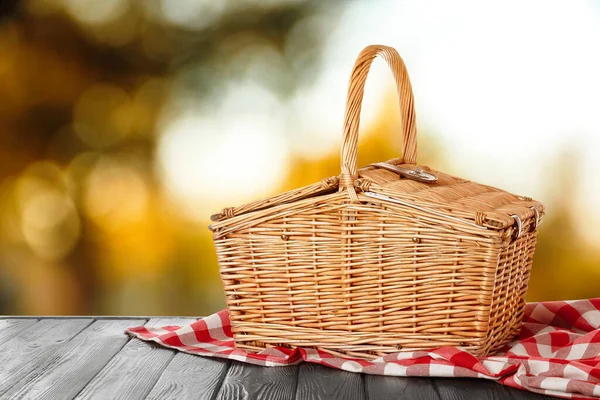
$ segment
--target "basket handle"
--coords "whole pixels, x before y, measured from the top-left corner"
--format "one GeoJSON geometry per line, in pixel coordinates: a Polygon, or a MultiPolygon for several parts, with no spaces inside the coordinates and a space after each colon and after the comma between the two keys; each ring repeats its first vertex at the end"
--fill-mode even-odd
{"type": "Polygon", "coordinates": [[[398,53],[394,48],[382,45],[370,45],[363,49],[357,58],[353,68],[349,83],[344,124],[343,141],[341,151],[341,162],[340,189],[344,187],[353,188],[354,182],[357,178],[358,138],[358,133],[365,82],[373,60],[378,56],[385,59],[393,73],[396,82],[402,116],[402,124],[403,142],[402,146],[404,163],[415,164],[417,155],[416,128],[413,93],[406,66],[398,53]]]}

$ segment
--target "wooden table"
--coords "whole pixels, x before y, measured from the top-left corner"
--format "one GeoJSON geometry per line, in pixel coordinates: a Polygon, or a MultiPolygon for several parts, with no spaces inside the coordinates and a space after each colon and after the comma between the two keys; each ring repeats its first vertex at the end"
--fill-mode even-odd
{"type": "Polygon", "coordinates": [[[475,379],[446,379],[383,377],[351,373],[308,363],[287,367],[267,368],[231,361],[208,358],[177,352],[124,335],[125,328],[144,324],[156,326],[189,324],[193,318],[100,317],[0,317],[0,399],[47,399],[51,400],[74,399],[345,399],[469,399],[551,399],[549,397],[505,387],[491,381],[475,379]]]}

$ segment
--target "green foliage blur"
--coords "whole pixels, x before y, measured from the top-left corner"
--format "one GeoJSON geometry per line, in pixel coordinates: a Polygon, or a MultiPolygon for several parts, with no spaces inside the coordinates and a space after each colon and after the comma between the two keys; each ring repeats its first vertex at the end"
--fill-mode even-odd
{"type": "MultiPolygon", "coordinates": [[[[208,224],[215,205],[228,206],[221,190],[212,192],[213,204],[195,204],[193,213],[176,205],[158,161],[164,124],[178,115],[170,105],[192,102],[201,114],[210,114],[230,83],[247,76],[281,101],[310,83],[319,72],[324,38],[348,2],[270,1],[124,1],[33,0],[1,3],[0,15],[0,314],[175,315],[206,315],[226,306],[208,224]],[[187,6],[202,8],[188,12],[187,6]]],[[[572,200],[566,187],[577,184],[557,166],[554,180],[548,183],[548,215],[542,227],[528,300],[572,299],[600,296],[600,250],[581,238],[573,222],[572,200]]],[[[320,159],[307,159],[292,151],[279,186],[253,195],[258,198],[339,174],[338,152],[320,159]]],[[[398,117],[394,98],[380,112],[378,123],[366,128],[361,143],[361,164],[398,156],[393,133],[398,117]]],[[[452,172],[453,162],[434,141],[435,132],[420,132],[419,162],[452,172]]],[[[566,160],[556,159],[552,165],[562,165],[566,160]]]]}

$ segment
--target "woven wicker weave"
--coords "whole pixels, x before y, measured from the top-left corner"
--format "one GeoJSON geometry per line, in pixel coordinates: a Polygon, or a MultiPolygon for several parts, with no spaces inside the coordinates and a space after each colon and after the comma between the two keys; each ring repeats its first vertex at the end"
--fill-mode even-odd
{"type": "Polygon", "coordinates": [[[341,174],[302,188],[236,208],[228,208],[213,216],[213,232],[236,345],[241,348],[257,351],[271,346],[312,347],[335,354],[373,358],[400,350],[427,349],[446,345],[459,346],[477,355],[484,355],[500,348],[519,330],[539,223],[544,212],[543,205],[536,201],[420,166],[424,171],[438,178],[435,182],[421,182],[389,170],[398,167],[412,171],[416,169],[416,130],[413,95],[405,65],[395,49],[383,46],[368,46],[358,57],[350,79],[341,156],[341,174]],[[376,56],[382,56],[392,69],[398,88],[402,113],[403,157],[387,161],[387,169],[373,164],[357,171],[357,139],[364,85],[371,63],[376,56]]]}

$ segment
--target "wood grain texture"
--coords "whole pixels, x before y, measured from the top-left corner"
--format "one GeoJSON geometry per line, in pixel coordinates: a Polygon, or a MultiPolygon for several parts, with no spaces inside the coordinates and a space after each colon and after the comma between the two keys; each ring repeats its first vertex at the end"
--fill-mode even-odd
{"type": "MultiPolygon", "coordinates": [[[[63,345],[48,359],[42,363],[30,374],[19,382],[0,398],[13,400],[20,399],[52,400],[61,399],[73,399],[127,342],[129,338],[123,331],[128,327],[144,324],[146,320],[102,320],[96,321],[85,329],[78,335],[63,345]]],[[[55,331],[49,331],[46,335],[53,336],[55,331]]],[[[61,323],[66,323],[66,320],[52,320],[61,323]]]]}
{"type": "Polygon", "coordinates": [[[310,363],[302,363],[299,369],[296,399],[303,400],[327,400],[331,399],[350,400],[366,400],[365,389],[362,374],[353,373],[326,367],[321,365],[310,363]]]}
{"type": "Polygon", "coordinates": [[[14,319],[0,319],[0,346],[5,342],[11,339],[26,329],[30,326],[38,322],[38,319],[14,319]]]}
{"type": "Polygon", "coordinates": [[[196,356],[191,354],[183,353],[178,353],[171,361],[165,369],[147,398],[147,400],[165,400],[186,399],[209,400],[215,399],[227,372],[229,364],[228,360],[196,356]]]}
{"type": "Polygon", "coordinates": [[[64,344],[74,337],[94,321],[90,319],[73,319],[68,321],[52,320],[42,320],[31,325],[16,336],[0,345],[0,395],[4,394],[18,382],[29,378],[39,366],[47,361],[57,353],[64,344]]]}
{"type": "Polygon", "coordinates": [[[377,400],[431,400],[440,399],[440,397],[435,387],[434,387],[432,378],[414,377],[407,378],[403,377],[369,375],[365,375],[364,378],[366,389],[368,399],[377,400]]]}
{"type": "Polygon", "coordinates": [[[298,374],[298,366],[278,367],[265,367],[233,361],[228,370],[217,397],[218,400],[231,400],[235,399],[246,400],[269,400],[273,399],[282,400],[294,400],[298,374]]]}
{"type": "Polygon", "coordinates": [[[501,387],[506,391],[507,395],[505,398],[511,398],[514,400],[554,400],[558,397],[543,395],[518,389],[505,386],[501,387]]]}
{"type": "MultiPolygon", "coordinates": [[[[76,398],[81,399],[110,399],[115,400],[122,399],[127,400],[144,399],[152,389],[164,370],[176,353],[175,351],[161,347],[152,342],[145,342],[133,337],[110,361],[89,383],[76,398]]],[[[196,320],[192,318],[182,319],[168,318],[153,318],[145,325],[149,327],[159,327],[169,325],[188,325],[196,320]]]]}
{"type": "Polygon", "coordinates": [[[447,378],[435,378],[434,384],[439,393],[441,398],[445,400],[471,400],[475,399],[488,400],[499,400],[513,397],[507,392],[506,388],[494,381],[485,379],[447,378]]]}

